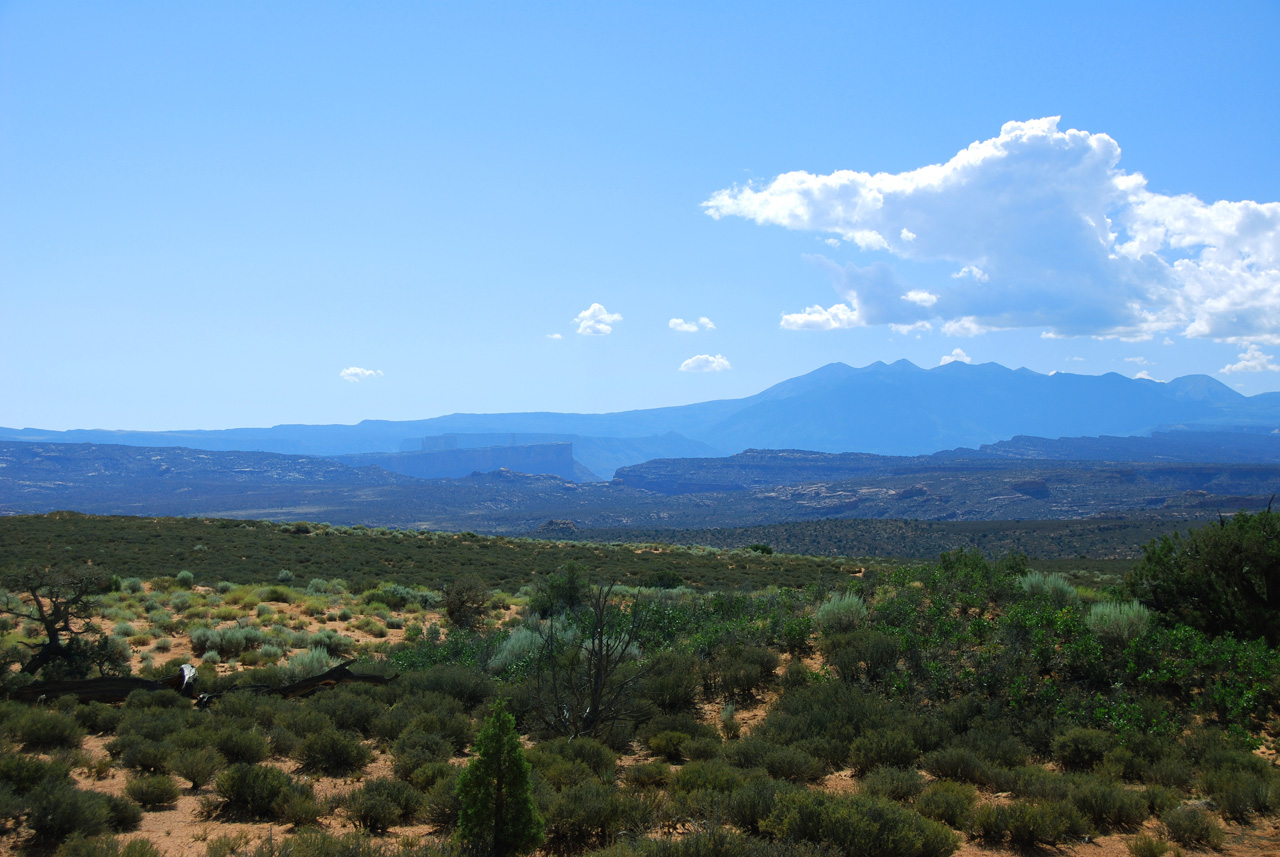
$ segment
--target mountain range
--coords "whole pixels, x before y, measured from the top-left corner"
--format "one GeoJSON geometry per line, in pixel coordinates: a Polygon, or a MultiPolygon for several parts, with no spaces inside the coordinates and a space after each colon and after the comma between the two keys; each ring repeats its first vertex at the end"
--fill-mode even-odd
{"type": "MultiPolygon", "coordinates": [[[[456,414],[415,421],[366,420],[355,425],[282,425],[266,428],[164,431],[0,429],[0,440],[270,452],[333,457],[379,453],[378,466],[417,476],[457,475],[427,470],[429,457],[418,455],[397,464],[396,454],[483,448],[494,450],[484,460],[505,467],[502,448],[570,442],[578,479],[611,478],[616,469],[655,459],[726,456],[748,449],[796,449],[823,452],[909,456],[996,444],[1020,436],[1047,438],[1114,436],[1119,438],[1184,429],[1245,429],[1264,432],[1280,427],[1280,392],[1246,397],[1208,376],[1192,374],[1165,383],[1110,374],[1096,376],[1014,370],[993,363],[970,365],[959,361],[926,370],[903,359],[891,364],[878,362],[859,368],[835,362],[746,398],[601,414],[526,413],[456,414]]],[[[517,470],[530,455],[511,453],[517,470]]],[[[458,459],[440,467],[458,469],[458,459]]]]}

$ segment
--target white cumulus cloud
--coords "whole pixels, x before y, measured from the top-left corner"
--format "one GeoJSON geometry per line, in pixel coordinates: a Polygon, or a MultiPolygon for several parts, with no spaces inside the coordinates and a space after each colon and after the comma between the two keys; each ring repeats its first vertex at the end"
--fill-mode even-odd
{"type": "Polygon", "coordinates": [[[857,327],[860,323],[857,311],[844,304],[838,303],[826,309],[816,304],[798,313],[783,314],[780,325],[783,329],[798,330],[826,330],[857,327]]]}
{"type": "Polygon", "coordinates": [[[590,307],[577,315],[573,320],[578,323],[577,332],[582,335],[605,335],[612,332],[612,324],[622,320],[622,315],[614,313],[609,313],[600,303],[593,303],[590,307]]]}
{"type": "Polygon", "coordinates": [[[732,368],[728,360],[721,354],[712,355],[700,354],[686,360],[679,366],[679,371],[688,372],[715,372],[728,370],[732,368]]]}
{"type": "MultiPolygon", "coordinates": [[[[1144,175],[1119,168],[1121,147],[1107,134],[1059,128],[1059,116],[1004,124],[998,136],[972,143],[946,162],[895,174],[843,170],[824,175],[790,171],[764,183],[722,189],[702,204],[712,218],[733,216],[792,229],[822,233],[910,261],[957,264],[962,275],[940,294],[929,318],[943,325],[968,317],[980,329],[1035,328],[1066,336],[1086,335],[1136,340],[1172,334],[1236,342],[1280,345],[1280,202],[1203,201],[1192,195],[1166,195],[1149,190],[1144,175]]],[[[855,282],[841,297],[857,306],[863,324],[912,324],[920,319],[907,302],[896,299],[911,287],[888,294],[855,282]]]]}
{"type": "Polygon", "coordinates": [[[938,296],[922,289],[914,289],[901,296],[901,299],[911,302],[923,307],[929,307],[935,304],[938,300],[938,296]]]}
{"type": "Polygon", "coordinates": [[[546,338],[554,340],[559,340],[563,339],[563,335],[557,332],[557,333],[546,334],[546,338]]]}
{"type": "Polygon", "coordinates": [[[697,322],[705,329],[712,330],[716,329],[716,325],[706,316],[700,316],[697,322]]]}
{"type": "Polygon", "coordinates": [[[1248,343],[1245,352],[1238,355],[1240,359],[1237,363],[1227,365],[1218,371],[1222,374],[1242,372],[1280,371],[1280,366],[1274,362],[1274,356],[1262,352],[1256,344],[1248,343]]]}
{"type": "Polygon", "coordinates": [[[339,377],[349,382],[357,383],[363,380],[383,376],[382,370],[371,370],[358,367],[349,367],[340,371],[339,377]]]}
{"type": "Polygon", "coordinates": [[[943,333],[949,336],[955,336],[970,337],[979,335],[993,329],[983,326],[974,316],[967,316],[947,321],[942,328],[943,333]]]}
{"type": "Polygon", "coordinates": [[[890,323],[889,327],[895,334],[906,335],[912,333],[918,333],[929,332],[933,329],[932,324],[928,321],[919,321],[912,324],[900,324],[890,323]]]}
{"type": "Polygon", "coordinates": [[[960,348],[956,348],[948,355],[944,355],[941,359],[939,365],[946,365],[955,362],[961,362],[969,365],[973,360],[960,348]]]}

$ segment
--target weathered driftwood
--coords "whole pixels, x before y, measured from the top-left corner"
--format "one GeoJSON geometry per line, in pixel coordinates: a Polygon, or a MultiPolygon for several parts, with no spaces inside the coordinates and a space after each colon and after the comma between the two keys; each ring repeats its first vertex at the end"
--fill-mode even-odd
{"type": "Polygon", "coordinates": [[[197,707],[204,707],[227,692],[247,691],[267,695],[278,695],[287,699],[307,696],[319,690],[346,683],[363,683],[385,685],[397,679],[398,674],[389,677],[367,674],[355,674],[348,668],[356,659],[351,659],[340,664],[323,673],[290,684],[274,687],[260,684],[244,685],[217,693],[201,694],[197,697],[197,707]]]}
{"type": "Polygon", "coordinates": [[[11,691],[9,697],[14,700],[33,703],[42,700],[52,700],[68,695],[76,697],[81,703],[95,701],[106,703],[122,702],[131,693],[136,690],[155,691],[169,689],[190,693],[196,679],[196,670],[189,665],[183,665],[181,671],[166,678],[155,680],[132,677],[106,677],[91,679],[47,681],[33,683],[11,691]]]}

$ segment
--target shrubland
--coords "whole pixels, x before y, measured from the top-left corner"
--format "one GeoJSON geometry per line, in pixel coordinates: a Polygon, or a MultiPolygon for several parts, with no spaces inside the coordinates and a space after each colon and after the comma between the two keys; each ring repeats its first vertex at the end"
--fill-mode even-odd
{"type": "MultiPolygon", "coordinates": [[[[1280,809],[1280,777],[1267,755],[1280,735],[1280,656],[1270,641],[1271,512],[1151,543],[1128,579],[1086,589],[1015,554],[993,561],[973,552],[944,553],[936,562],[903,564],[649,546],[564,546],[462,535],[323,533],[323,525],[271,525],[271,540],[304,540],[319,551],[305,571],[257,558],[270,572],[249,580],[237,564],[268,540],[253,527],[221,522],[149,522],[134,564],[107,564],[86,633],[136,652],[111,667],[158,677],[188,658],[199,662],[201,706],[170,691],[136,691],[119,707],[65,697],[0,702],[0,839],[68,855],[145,851],[133,830],[157,812],[196,814],[219,833],[207,839],[208,855],[459,853],[478,842],[490,850],[623,855],[778,854],[950,855],[966,840],[999,849],[1059,848],[1109,834],[1129,838],[1135,854],[1220,846],[1280,809]],[[289,700],[264,691],[319,673],[352,654],[357,672],[397,679],[382,684],[350,683],[289,700]],[[438,542],[478,546],[449,569],[426,561],[438,542]],[[323,563],[331,541],[352,549],[344,566],[323,563]],[[498,839],[480,833],[496,811],[511,828],[498,839]],[[223,558],[197,567],[186,559],[206,552],[223,558]],[[174,568],[172,546],[184,538],[188,547],[174,568]],[[274,824],[270,837],[236,837],[274,824]],[[228,537],[190,542],[191,531],[228,537]],[[514,558],[492,568],[482,558],[514,558]]],[[[40,632],[18,606],[4,628],[9,688],[32,681],[18,669],[40,632]]],[[[51,538],[45,554],[24,553],[24,570],[44,558],[67,563],[51,538]]],[[[83,675],[103,668],[77,660],[83,675]]]]}

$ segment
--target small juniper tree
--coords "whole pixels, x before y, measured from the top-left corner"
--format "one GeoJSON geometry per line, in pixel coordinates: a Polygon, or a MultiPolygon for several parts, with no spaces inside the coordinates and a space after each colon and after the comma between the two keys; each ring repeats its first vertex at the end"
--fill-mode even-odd
{"type": "Polygon", "coordinates": [[[530,767],[524,755],[514,718],[505,708],[503,700],[493,703],[491,711],[480,730],[473,747],[475,757],[458,777],[457,786],[460,809],[457,835],[461,842],[476,853],[500,857],[529,853],[544,839],[544,823],[535,806],[531,788],[530,767]]]}

